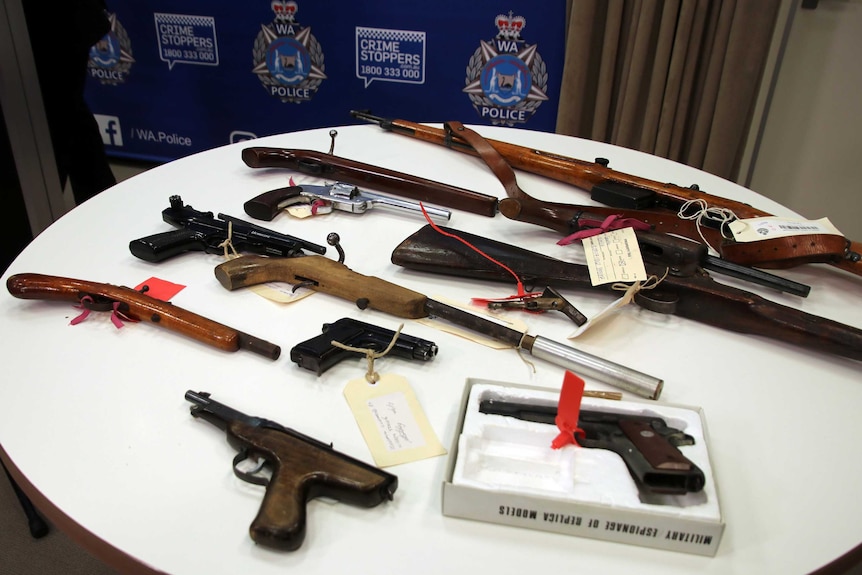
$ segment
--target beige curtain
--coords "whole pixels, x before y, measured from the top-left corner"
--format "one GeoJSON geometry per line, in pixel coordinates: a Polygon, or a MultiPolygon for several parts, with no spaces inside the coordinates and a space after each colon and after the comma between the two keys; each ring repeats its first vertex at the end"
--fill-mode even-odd
{"type": "Polygon", "coordinates": [[[557,125],[559,133],[612,143],[669,158],[729,179],[737,175],[779,7],[779,0],[569,0],[566,52],[557,125]]]}

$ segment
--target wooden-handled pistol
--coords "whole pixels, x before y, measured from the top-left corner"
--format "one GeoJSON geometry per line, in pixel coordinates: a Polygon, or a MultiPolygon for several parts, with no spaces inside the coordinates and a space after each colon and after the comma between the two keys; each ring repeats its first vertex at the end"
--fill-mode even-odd
{"type": "Polygon", "coordinates": [[[226,432],[229,444],[239,451],[233,462],[235,475],[245,481],[266,486],[266,493],[257,516],[250,525],[250,535],[257,544],[284,550],[294,550],[300,547],[305,537],[306,517],[306,502],[316,497],[328,497],[362,507],[372,507],[391,499],[398,486],[397,477],[387,472],[337,451],[329,445],[267,419],[249,416],[212,399],[209,393],[188,390],[184,397],[193,404],[190,409],[192,417],[204,419],[226,432]],[[271,472],[271,477],[241,469],[240,464],[248,459],[262,460],[271,472]]]}
{"type": "Polygon", "coordinates": [[[273,344],[161,300],[149,296],[142,292],[127,287],[63,277],[31,273],[24,273],[10,276],[7,281],[7,290],[16,298],[62,301],[79,303],[87,309],[98,311],[115,311],[134,321],[144,321],[156,324],[222,350],[232,352],[241,349],[246,349],[274,360],[280,356],[280,347],[273,344]]]}

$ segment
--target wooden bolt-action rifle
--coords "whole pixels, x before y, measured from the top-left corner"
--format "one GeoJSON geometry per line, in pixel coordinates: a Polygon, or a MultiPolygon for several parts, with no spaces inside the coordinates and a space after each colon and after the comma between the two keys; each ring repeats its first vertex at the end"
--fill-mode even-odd
{"type": "Polygon", "coordinates": [[[22,273],[8,277],[7,288],[10,294],[17,298],[62,301],[79,303],[86,309],[97,311],[115,311],[132,320],[153,323],[224,351],[234,352],[240,349],[246,349],[274,360],[280,356],[280,347],[169,303],[149,296],[142,292],[126,287],[63,277],[31,273],[22,273]]]}
{"type": "MultiPolygon", "coordinates": [[[[701,269],[688,276],[665,275],[665,269],[645,263],[648,274],[664,278],[656,288],[637,292],[634,301],[641,306],[656,312],[673,314],[727,330],[769,338],[805,348],[862,361],[862,330],[778,304],[752,293],[717,282],[701,269]]],[[[455,239],[440,233],[427,224],[396,247],[391,258],[394,264],[413,270],[484,280],[513,282],[510,273],[455,239]]],[[[492,258],[508,266],[527,285],[612,291],[610,285],[592,286],[587,266],[558,260],[541,254],[465,232],[441,228],[462,238],[492,258]]]]}
{"type": "MultiPolygon", "coordinates": [[[[642,216],[656,231],[680,234],[699,241],[698,235],[691,235],[692,226],[680,226],[676,215],[685,203],[694,200],[703,200],[711,207],[729,209],[740,219],[763,217],[772,215],[745,203],[705,193],[694,186],[688,188],[669,183],[664,183],[610,169],[605,159],[590,162],[496,140],[487,139],[487,143],[513,168],[550,178],[589,191],[594,200],[622,210],[648,211],[642,216]]],[[[850,241],[838,235],[814,234],[749,243],[728,242],[719,249],[722,257],[739,264],[768,268],[784,268],[804,263],[826,263],[862,276],[862,243],[850,241]]],[[[352,117],[377,124],[384,129],[475,156],[482,156],[471,143],[454,131],[399,119],[382,118],[363,111],[351,111],[352,117]]],[[[556,229],[567,227],[575,209],[565,204],[543,202],[510,195],[499,203],[499,210],[507,217],[556,229]]],[[[714,238],[721,238],[716,231],[703,226],[702,231],[714,238]]]]}

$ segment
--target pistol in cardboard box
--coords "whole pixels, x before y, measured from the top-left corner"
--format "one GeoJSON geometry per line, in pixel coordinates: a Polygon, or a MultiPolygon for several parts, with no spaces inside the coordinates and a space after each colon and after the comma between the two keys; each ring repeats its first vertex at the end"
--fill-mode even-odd
{"type": "MultiPolygon", "coordinates": [[[[661,417],[586,410],[580,410],[578,426],[585,432],[585,436],[575,435],[575,439],[581,447],[607,449],[620,455],[639,488],[652,493],[680,495],[702,491],[705,483],[704,472],[681,453],[678,446],[694,445],[694,438],[680,430],[669,426],[661,417]]],[[[479,412],[487,414],[508,416],[523,420],[554,425],[557,412],[556,406],[487,399],[480,402],[479,412]]]]}

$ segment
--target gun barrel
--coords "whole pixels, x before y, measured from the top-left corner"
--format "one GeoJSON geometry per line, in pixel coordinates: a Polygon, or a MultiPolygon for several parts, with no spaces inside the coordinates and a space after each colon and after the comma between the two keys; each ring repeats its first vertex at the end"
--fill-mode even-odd
{"type": "Polygon", "coordinates": [[[226,214],[219,213],[218,218],[233,225],[234,232],[246,234],[251,238],[259,239],[265,242],[277,242],[283,245],[294,246],[318,254],[326,254],[327,247],[313,243],[294,236],[278,233],[255,224],[226,214]]]}

